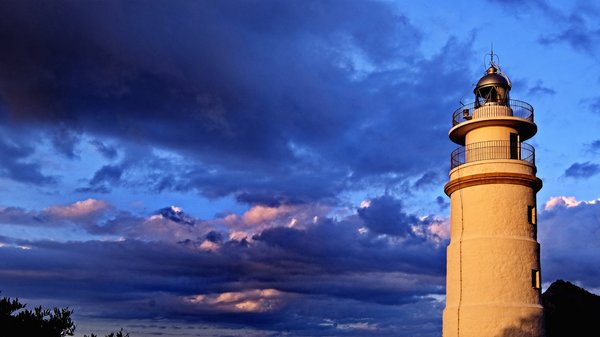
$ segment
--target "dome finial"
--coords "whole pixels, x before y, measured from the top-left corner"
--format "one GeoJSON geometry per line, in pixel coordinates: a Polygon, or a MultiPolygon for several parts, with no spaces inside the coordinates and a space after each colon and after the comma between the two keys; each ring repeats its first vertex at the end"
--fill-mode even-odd
{"type": "Polygon", "coordinates": [[[499,64],[499,59],[498,55],[494,53],[493,47],[493,43],[492,41],[491,46],[490,53],[486,54],[484,57],[484,66],[488,68],[487,69],[486,74],[495,73],[498,69],[501,72],[499,64]],[[488,56],[490,57],[489,64],[490,65],[486,64],[487,55],[488,56]],[[497,61],[495,59],[496,57],[497,61]]]}
{"type": "Polygon", "coordinates": [[[490,52],[484,56],[484,66],[489,55],[490,58],[489,65],[484,73],[484,75],[478,82],[474,90],[477,104],[497,104],[504,105],[509,99],[509,92],[512,86],[509,78],[503,72],[498,64],[499,58],[494,52],[492,42],[490,52]]]}

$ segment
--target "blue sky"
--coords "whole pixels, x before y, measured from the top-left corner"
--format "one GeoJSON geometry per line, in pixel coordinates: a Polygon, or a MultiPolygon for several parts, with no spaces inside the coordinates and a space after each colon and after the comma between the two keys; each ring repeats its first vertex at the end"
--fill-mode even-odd
{"type": "Polygon", "coordinates": [[[33,305],[68,306],[75,310],[78,334],[124,328],[133,335],[210,336],[332,335],[337,336],[440,336],[445,282],[445,250],[448,240],[448,200],[443,191],[454,146],[447,137],[453,110],[473,100],[472,87],[485,71],[484,57],[492,43],[502,69],[513,80],[512,98],[533,104],[539,132],[530,142],[536,149],[536,164],[544,185],[538,196],[544,284],[563,278],[593,291],[600,292],[600,147],[599,42],[598,7],[591,1],[404,2],[400,1],[265,1],[3,1],[0,5],[0,126],[0,289],[3,295],[20,298],[33,305]]]}

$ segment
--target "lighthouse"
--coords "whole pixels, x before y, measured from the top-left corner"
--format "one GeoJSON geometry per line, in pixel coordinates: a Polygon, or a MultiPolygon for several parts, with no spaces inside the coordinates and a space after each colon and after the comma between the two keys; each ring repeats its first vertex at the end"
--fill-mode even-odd
{"type": "Polygon", "coordinates": [[[474,102],[459,108],[453,113],[449,138],[460,146],[451,153],[451,166],[445,190],[451,201],[451,217],[450,242],[447,248],[446,306],[443,315],[443,337],[543,337],[543,309],[541,304],[540,247],[537,238],[536,194],[542,188],[542,181],[536,177],[535,154],[533,147],[525,142],[536,134],[538,128],[534,122],[534,109],[530,104],[510,98],[511,81],[494,60],[493,51],[489,66],[474,88],[474,102]]]}

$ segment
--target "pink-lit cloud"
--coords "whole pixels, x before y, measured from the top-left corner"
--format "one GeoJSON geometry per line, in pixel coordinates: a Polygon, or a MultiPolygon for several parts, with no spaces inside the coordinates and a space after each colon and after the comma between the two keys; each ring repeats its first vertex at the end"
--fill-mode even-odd
{"type": "Polygon", "coordinates": [[[289,206],[270,207],[266,206],[259,205],[253,207],[245,213],[242,217],[244,224],[249,225],[255,225],[267,223],[282,217],[288,216],[293,210],[293,208],[289,206]]]}
{"type": "Polygon", "coordinates": [[[56,218],[71,219],[75,219],[92,216],[100,213],[110,209],[110,205],[104,201],[91,198],[84,200],[75,202],[69,205],[63,206],[59,206],[57,205],[46,208],[43,212],[49,216],[56,218]]]}
{"type": "Polygon", "coordinates": [[[560,206],[569,208],[572,207],[578,206],[581,202],[576,200],[576,198],[572,196],[552,196],[544,205],[544,210],[548,211],[553,209],[556,207],[560,206]]]}
{"type": "Polygon", "coordinates": [[[251,289],[249,290],[234,292],[226,292],[218,294],[198,295],[187,297],[185,300],[190,303],[197,305],[207,305],[220,311],[231,312],[255,312],[260,313],[269,312],[277,309],[283,303],[282,292],[275,289],[251,289]]]}
{"type": "Polygon", "coordinates": [[[438,221],[434,222],[428,226],[428,231],[431,236],[436,240],[446,240],[450,238],[450,222],[448,217],[444,219],[438,219],[438,221]]]}

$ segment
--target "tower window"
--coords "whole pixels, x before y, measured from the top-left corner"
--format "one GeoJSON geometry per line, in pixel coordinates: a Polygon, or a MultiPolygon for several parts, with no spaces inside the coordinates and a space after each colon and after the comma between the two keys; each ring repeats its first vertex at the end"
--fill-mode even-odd
{"type": "Polygon", "coordinates": [[[519,135],[515,133],[510,133],[510,159],[520,159],[519,139],[519,135]]]}
{"type": "Polygon", "coordinates": [[[540,289],[541,287],[541,282],[540,271],[535,269],[532,269],[531,278],[532,283],[532,287],[535,289],[540,289]]]}
{"type": "Polygon", "coordinates": [[[528,205],[528,211],[527,209],[528,222],[531,224],[536,225],[537,221],[536,216],[536,210],[535,206],[528,205]]]}

